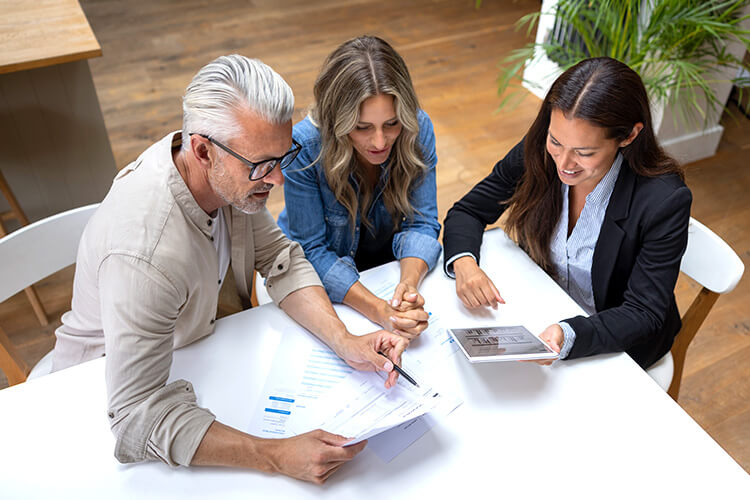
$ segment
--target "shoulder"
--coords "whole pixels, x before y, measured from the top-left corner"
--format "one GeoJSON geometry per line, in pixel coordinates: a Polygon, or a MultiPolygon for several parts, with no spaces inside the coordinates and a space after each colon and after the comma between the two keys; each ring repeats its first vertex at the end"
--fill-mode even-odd
{"type": "Polygon", "coordinates": [[[319,149],[321,140],[320,136],[320,132],[317,126],[313,124],[309,116],[308,116],[293,126],[293,138],[305,148],[315,148],[319,149]]]}
{"type": "Polygon", "coordinates": [[[635,177],[634,196],[640,203],[645,203],[652,207],[661,205],[666,202],[670,204],[677,204],[690,203],[692,196],[690,190],[684,182],[677,174],[667,174],[650,177],[637,175],[635,177]]]}
{"type": "Polygon", "coordinates": [[[428,114],[423,110],[419,109],[417,113],[417,118],[419,130],[419,142],[424,143],[434,139],[434,131],[432,122],[428,114]]]}

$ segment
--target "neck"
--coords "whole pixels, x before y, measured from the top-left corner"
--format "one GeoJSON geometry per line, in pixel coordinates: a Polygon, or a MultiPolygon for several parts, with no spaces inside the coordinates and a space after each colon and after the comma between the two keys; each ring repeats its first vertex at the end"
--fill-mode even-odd
{"type": "Polygon", "coordinates": [[[203,168],[191,155],[187,154],[183,149],[179,149],[177,152],[173,153],[173,162],[196,202],[207,214],[213,216],[217,210],[226,204],[220,197],[215,194],[209,182],[207,169],[203,168]]]}

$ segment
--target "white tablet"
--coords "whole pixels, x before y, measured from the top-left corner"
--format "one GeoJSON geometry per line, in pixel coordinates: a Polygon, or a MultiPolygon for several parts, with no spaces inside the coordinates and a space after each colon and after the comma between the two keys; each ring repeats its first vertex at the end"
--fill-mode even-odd
{"type": "Polygon", "coordinates": [[[456,340],[461,349],[471,363],[496,361],[556,359],[558,355],[541,340],[522,326],[495,326],[488,327],[449,329],[450,333],[456,340]]]}

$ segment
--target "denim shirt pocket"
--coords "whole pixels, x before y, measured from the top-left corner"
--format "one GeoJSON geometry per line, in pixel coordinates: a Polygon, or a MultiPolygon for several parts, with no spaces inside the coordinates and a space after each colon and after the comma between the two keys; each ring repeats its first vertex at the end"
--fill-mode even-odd
{"type": "Polygon", "coordinates": [[[340,257],[348,254],[348,247],[351,246],[351,232],[349,216],[346,211],[341,211],[329,208],[326,208],[324,217],[326,225],[326,240],[330,248],[340,257]]]}

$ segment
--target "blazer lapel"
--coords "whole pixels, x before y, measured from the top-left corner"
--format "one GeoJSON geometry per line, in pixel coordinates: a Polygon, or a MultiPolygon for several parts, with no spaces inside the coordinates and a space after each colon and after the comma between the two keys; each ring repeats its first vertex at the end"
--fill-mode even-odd
{"type": "Polygon", "coordinates": [[[635,184],[635,177],[628,164],[624,160],[608,205],[594,252],[591,272],[593,293],[596,311],[602,311],[605,307],[605,302],[610,281],[625,232],[620,226],[619,222],[628,216],[635,184]]]}

